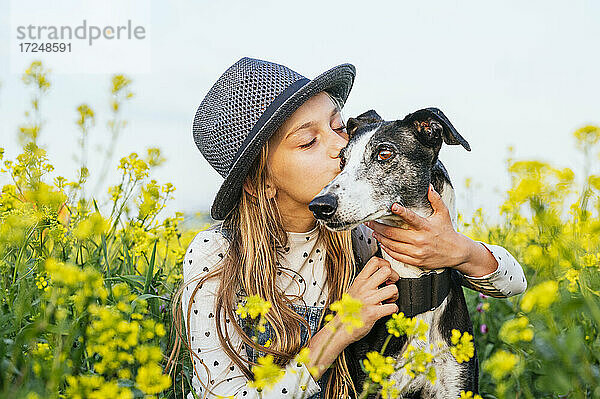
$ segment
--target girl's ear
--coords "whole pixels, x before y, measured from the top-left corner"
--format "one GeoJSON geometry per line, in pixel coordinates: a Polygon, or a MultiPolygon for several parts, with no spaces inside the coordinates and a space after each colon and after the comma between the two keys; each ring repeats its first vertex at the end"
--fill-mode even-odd
{"type": "MultiPolygon", "coordinates": [[[[249,194],[254,197],[257,198],[256,190],[254,186],[251,182],[249,178],[246,178],[243,185],[243,189],[249,194]]],[[[276,188],[274,184],[270,181],[267,182],[266,191],[266,195],[268,199],[271,199],[275,197],[276,192],[276,188]]]]}
{"type": "Polygon", "coordinates": [[[266,189],[266,194],[268,199],[272,199],[275,197],[276,193],[276,187],[274,183],[269,179],[267,182],[266,189]]]}

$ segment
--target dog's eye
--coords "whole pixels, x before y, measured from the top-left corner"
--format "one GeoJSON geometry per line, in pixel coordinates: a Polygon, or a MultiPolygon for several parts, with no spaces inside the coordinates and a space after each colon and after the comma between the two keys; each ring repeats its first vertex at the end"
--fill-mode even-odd
{"type": "Polygon", "coordinates": [[[388,150],[380,150],[378,154],[378,160],[380,160],[384,161],[390,159],[393,155],[392,151],[388,150]]]}

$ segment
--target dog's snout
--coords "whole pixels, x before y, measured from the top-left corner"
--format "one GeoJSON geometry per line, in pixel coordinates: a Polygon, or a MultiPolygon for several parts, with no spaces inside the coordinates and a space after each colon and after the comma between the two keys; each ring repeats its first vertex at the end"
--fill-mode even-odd
{"type": "Polygon", "coordinates": [[[326,195],[318,196],[311,201],[309,205],[309,210],[312,211],[316,218],[321,219],[328,219],[334,214],[337,209],[338,202],[337,201],[337,196],[332,194],[328,194],[326,195]]]}

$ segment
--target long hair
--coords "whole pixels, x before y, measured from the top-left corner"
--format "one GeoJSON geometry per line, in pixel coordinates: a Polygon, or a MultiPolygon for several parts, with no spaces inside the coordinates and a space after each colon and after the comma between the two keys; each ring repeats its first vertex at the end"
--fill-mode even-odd
{"type": "MultiPolygon", "coordinates": [[[[247,182],[253,189],[255,196],[242,189],[241,198],[232,211],[222,223],[231,233],[230,245],[219,265],[202,278],[198,277],[182,284],[174,294],[171,305],[173,324],[176,335],[175,342],[166,366],[172,373],[182,342],[192,358],[200,358],[191,350],[190,331],[191,298],[188,304],[186,334],[182,333],[182,313],[181,298],[184,288],[189,284],[196,283],[190,298],[194,297],[202,283],[213,276],[220,280],[215,306],[215,319],[218,338],[224,350],[250,381],[255,377],[249,366],[257,364],[241,357],[231,343],[222,316],[222,311],[244,343],[259,351],[273,355],[275,363],[282,367],[295,357],[302,348],[301,335],[301,324],[307,328],[310,340],[312,333],[306,320],[287,305],[292,303],[298,297],[286,295],[275,286],[279,257],[284,257],[284,249],[289,242],[276,201],[266,196],[267,180],[271,173],[267,160],[270,139],[263,147],[259,155],[253,163],[247,176],[247,182]],[[258,344],[235,322],[236,294],[241,288],[248,296],[257,295],[273,304],[266,317],[275,334],[268,348],[258,344]]],[[[319,323],[321,325],[326,314],[330,313],[329,305],[342,298],[342,293],[348,291],[354,276],[354,261],[350,231],[332,232],[318,222],[318,242],[323,244],[326,254],[324,266],[326,271],[328,295],[319,323]]],[[[350,390],[357,396],[356,390],[350,376],[344,350],[331,365],[332,370],[325,388],[324,398],[350,397],[350,390]]],[[[341,101],[332,95],[327,93],[341,113],[341,101]]],[[[194,372],[206,392],[209,388],[202,382],[194,365],[194,372]]],[[[210,380],[210,370],[202,363],[205,368],[210,380]]]]}

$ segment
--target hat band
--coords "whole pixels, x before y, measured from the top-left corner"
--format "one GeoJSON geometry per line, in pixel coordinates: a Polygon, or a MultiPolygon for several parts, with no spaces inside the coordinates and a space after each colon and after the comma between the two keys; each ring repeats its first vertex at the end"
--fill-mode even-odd
{"type": "Polygon", "coordinates": [[[273,100],[259,118],[236,153],[233,159],[232,165],[234,165],[245,149],[254,139],[257,134],[268,120],[270,119],[275,112],[291,96],[311,80],[307,78],[301,78],[290,85],[273,100]]]}

